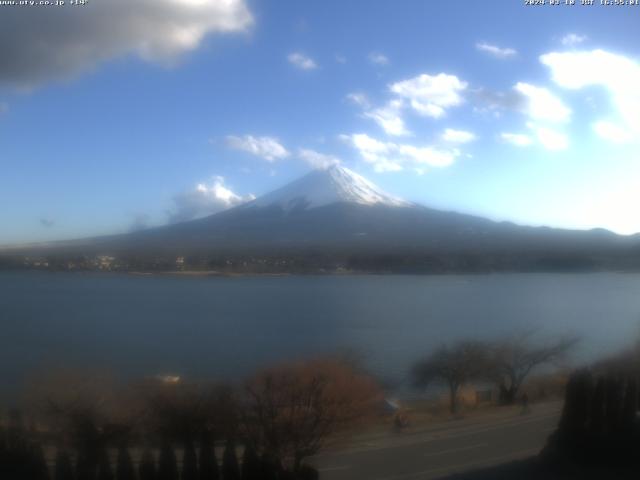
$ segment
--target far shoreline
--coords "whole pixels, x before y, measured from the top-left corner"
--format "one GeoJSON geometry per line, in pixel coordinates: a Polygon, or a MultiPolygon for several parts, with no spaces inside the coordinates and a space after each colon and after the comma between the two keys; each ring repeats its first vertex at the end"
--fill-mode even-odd
{"type": "Polygon", "coordinates": [[[296,275],[291,273],[247,273],[227,272],[223,272],[212,270],[201,271],[199,270],[191,270],[187,271],[167,271],[147,272],[141,271],[113,272],[95,272],[98,273],[123,273],[127,275],[138,276],[164,276],[187,277],[246,277],[250,276],[269,277],[282,277],[296,275]]]}
{"type": "Polygon", "coordinates": [[[229,272],[214,270],[150,271],[136,270],[73,270],[10,268],[8,269],[0,269],[0,273],[16,273],[20,272],[43,273],[88,274],[94,276],[106,275],[104,276],[117,275],[139,277],[209,278],[247,278],[251,277],[260,278],[311,277],[378,277],[399,276],[422,277],[444,277],[448,276],[473,277],[500,275],[581,275],[614,274],[623,275],[627,274],[636,275],[640,274],[640,270],[607,269],[581,270],[574,271],[568,270],[535,270],[525,271],[512,270],[458,271],[408,272],[394,271],[362,271],[344,270],[292,272],[229,272]]]}

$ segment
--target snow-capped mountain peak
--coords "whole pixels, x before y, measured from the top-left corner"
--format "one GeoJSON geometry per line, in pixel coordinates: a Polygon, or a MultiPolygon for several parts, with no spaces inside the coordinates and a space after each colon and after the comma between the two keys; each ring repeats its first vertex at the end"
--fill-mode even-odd
{"type": "Polygon", "coordinates": [[[341,166],[336,165],[323,170],[315,170],[301,178],[290,183],[247,204],[247,206],[267,207],[277,205],[286,210],[297,208],[304,208],[308,209],[341,202],[369,205],[379,204],[398,207],[411,205],[410,203],[386,193],[368,180],[349,169],[341,166]]]}

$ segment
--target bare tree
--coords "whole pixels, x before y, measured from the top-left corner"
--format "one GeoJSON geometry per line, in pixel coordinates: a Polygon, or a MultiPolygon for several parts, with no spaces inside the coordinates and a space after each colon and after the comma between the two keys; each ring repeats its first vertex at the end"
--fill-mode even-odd
{"type": "Polygon", "coordinates": [[[488,349],[484,343],[472,341],[464,341],[451,346],[442,346],[430,355],[414,364],[412,371],[415,385],[423,388],[433,383],[445,384],[449,388],[450,412],[454,415],[458,410],[458,394],[460,387],[473,380],[483,378],[488,370],[488,349]]]}
{"type": "Polygon", "coordinates": [[[236,410],[234,394],[230,386],[207,382],[189,382],[185,381],[167,382],[160,380],[153,380],[137,386],[138,397],[145,408],[145,414],[142,418],[145,429],[153,436],[157,436],[166,440],[180,443],[186,446],[198,441],[204,434],[208,435],[227,436],[234,434],[236,419],[236,410]]]}
{"type": "Polygon", "coordinates": [[[125,390],[108,374],[93,371],[71,370],[60,370],[51,372],[39,378],[28,387],[26,395],[27,403],[35,414],[40,416],[48,426],[50,433],[56,433],[61,447],[70,443],[79,448],[102,448],[106,443],[119,442],[128,436],[134,426],[136,413],[127,404],[125,390]]]}
{"type": "Polygon", "coordinates": [[[539,345],[535,345],[532,340],[533,332],[527,332],[518,336],[505,339],[494,344],[492,348],[492,356],[491,360],[493,372],[493,376],[497,382],[500,393],[500,402],[504,404],[513,404],[516,400],[521,387],[528,375],[535,369],[545,364],[553,363],[563,359],[567,352],[574,346],[578,339],[574,337],[565,338],[539,345]]]}
{"type": "Polygon", "coordinates": [[[330,435],[351,425],[371,412],[375,402],[381,398],[378,388],[370,378],[357,372],[343,362],[332,360],[318,360],[295,364],[288,364],[266,370],[253,377],[246,384],[242,421],[246,441],[254,448],[273,458],[285,469],[296,472],[301,468],[303,459],[318,452],[330,435]]]}
{"type": "Polygon", "coordinates": [[[110,464],[105,460],[106,450],[109,446],[125,444],[130,435],[135,423],[133,413],[124,407],[126,403],[123,389],[110,376],[98,372],[74,370],[50,371],[28,387],[26,398],[33,412],[41,418],[47,426],[47,431],[55,439],[57,447],[65,450],[71,445],[77,452],[76,473],[78,477],[82,476],[107,478],[111,475],[110,464]]]}

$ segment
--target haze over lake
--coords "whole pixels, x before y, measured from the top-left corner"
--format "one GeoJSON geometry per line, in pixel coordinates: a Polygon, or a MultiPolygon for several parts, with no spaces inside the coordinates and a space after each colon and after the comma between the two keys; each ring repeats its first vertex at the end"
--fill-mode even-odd
{"type": "Polygon", "coordinates": [[[4,272],[0,274],[0,312],[3,328],[0,337],[0,370],[6,395],[32,374],[62,367],[105,368],[124,376],[175,374],[191,377],[237,378],[273,361],[347,349],[361,353],[368,368],[385,379],[403,382],[410,362],[444,342],[462,338],[489,339],[531,327],[540,328],[540,337],[578,333],[583,339],[574,356],[578,359],[592,359],[635,341],[640,331],[640,274],[521,274],[414,276],[193,277],[23,272],[15,273],[4,272]]]}

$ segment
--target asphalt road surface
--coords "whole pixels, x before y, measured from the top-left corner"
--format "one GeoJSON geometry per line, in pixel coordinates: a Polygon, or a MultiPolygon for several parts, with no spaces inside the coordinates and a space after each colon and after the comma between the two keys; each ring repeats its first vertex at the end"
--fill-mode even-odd
{"type": "Polygon", "coordinates": [[[453,420],[412,432],[384,434],[361,438],[347,449],[317,456],[312,462],[320,469],[320,480],[395,480],[434,479],[534,456],[541,450],[550,434],[555,430],[561,409],[561,402],[534,405],[531,412],[523,415],[517,409],[513,409],[457,420],[453,420]]]}

